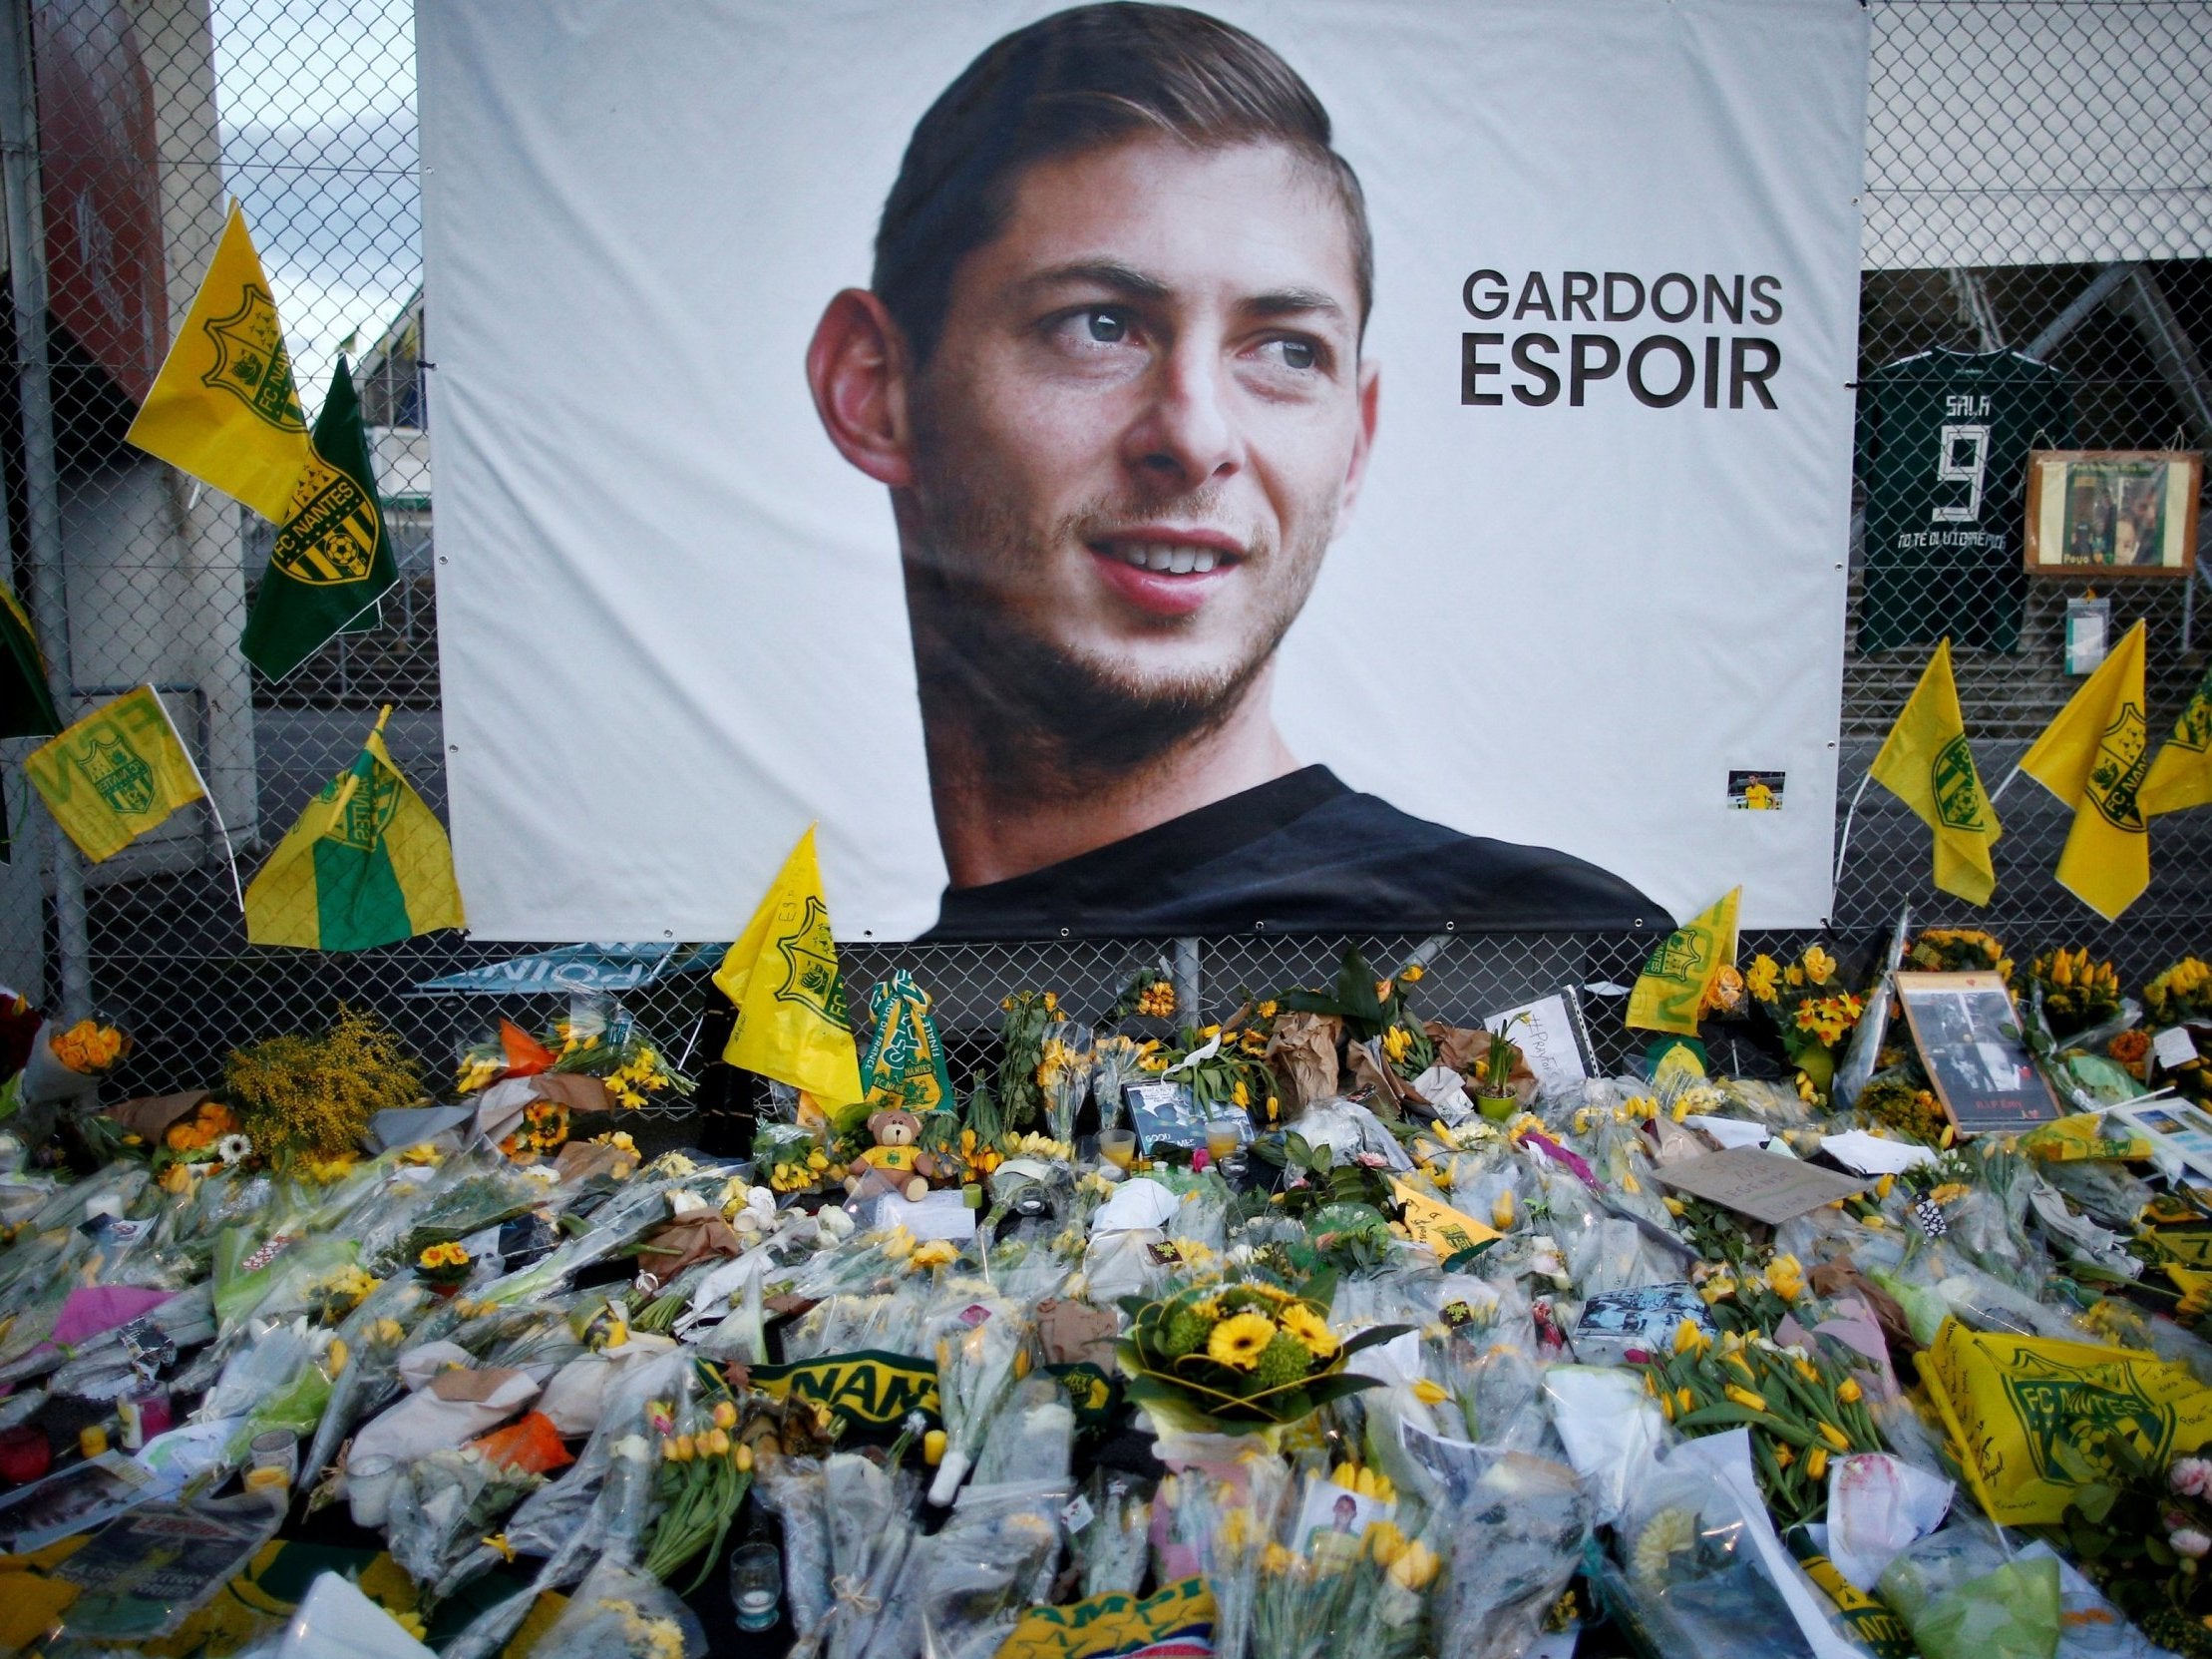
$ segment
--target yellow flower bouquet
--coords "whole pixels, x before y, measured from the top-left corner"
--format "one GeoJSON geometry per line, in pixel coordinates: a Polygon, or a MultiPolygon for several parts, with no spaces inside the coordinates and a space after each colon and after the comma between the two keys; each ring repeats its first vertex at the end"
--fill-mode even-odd
{"type": "Polygon", "coordinates": [[[1249,1434],[1295,1422],[1325,1404],[1379,1384],[1344,1370],[1350,1354],[1402,1334],[1409,1326],[1375,1327],[1345,1341],[1326,1324],[1328,1280],[1315,1281],[1298,1292],[1257,1278],[1227,1284],[1193,1288],[1162,1300],[1123,1299],[1133,1324],[1116,1348],[1120,1368],[1128,1379],[1127,1398],[1177,1429],[1249,1434]]]}

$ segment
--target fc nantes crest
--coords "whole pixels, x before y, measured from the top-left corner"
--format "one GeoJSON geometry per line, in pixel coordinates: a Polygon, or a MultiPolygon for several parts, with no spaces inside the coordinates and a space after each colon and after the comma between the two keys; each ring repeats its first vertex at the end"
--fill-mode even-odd
{"type": "Polygon", "coordinates": [[[1943,745],[1930,765],[1930,783],[1938,814],[1945,827],[1979,834],[1988,828],[1987,805],[1966,736],[1962,732],[1943,745]]]}
{"type": "Polygon", "coordinates": [[[833,1026],[850,1031],[850,1020],[825,902],[819,894],[808,894],[795,928],[775,941],[773,947],[785,956],[785,973],[776,994],[779,1001],[799,1004],[833,1026]]]}
{"type": "Polygon", "coordinates": [[[2096,756],[2084,783],[2084,795],[2104,819],[2118,829],[2139,833],[2146,827],[2136,798],[2150,767],[2146,720],[2140,705],[2131,701],[2124,703],[2117,718],[2102,732],[2096,756]]]}
{"type": "Polygon", "coordinates": [[[1677,929],[1654,952],[1648,963],[1646,973],[1656,978],[1670,979],[1685,983],[1702,983],[1708,958],[1704,942],[1698,935],[1687,930],[1677,929]]]}
{"type": "Polygon", "coordinates": [[[300,582],[316,585],[352,584],[367,580],[374,569],[380,529],[380,511],[374,499],[352,478],[330,464],[311,447],[307,467],[295,492],[291,510],[276,538],[271,555],[271,566],[300,582]]]}
{"type": "Polygon", "coordinates": [[[305,434],[306,427],[275,305],[267,290],[250,282],[244,285],[238,309],[227,315],[208,319],[202,327],[213,352],[213,364],[200,377],[205,386],[230,393],[265,423],[287,432],[305,434]]]}
{"type": "Polygon", "coordinates": [[[155,809],[160,793],[153,768],[115,725],[94,734],[89,743],[70,758],[111,811],[124,816],[142,816],[155,809]]]}

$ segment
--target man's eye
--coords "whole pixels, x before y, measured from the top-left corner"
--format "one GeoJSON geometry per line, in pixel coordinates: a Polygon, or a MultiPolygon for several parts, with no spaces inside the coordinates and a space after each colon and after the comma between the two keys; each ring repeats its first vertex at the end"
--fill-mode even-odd
{"type": "Polygon", "coordinates": [[[1128,322],[1120,312],[1102,309],[1092,309],[1085,314],[1088,335],[1092,340],[1102,343],[1120,343],[1127,337],[1128,322]]]}
{"type": "Polygon", "coordinates": [[[1308,340],[1288,338],[1272,342],[1279,348],[1284,365],[1294,370],[1308,370],[1318,366],[1319,354],[1315,344],[1308,340]]]}

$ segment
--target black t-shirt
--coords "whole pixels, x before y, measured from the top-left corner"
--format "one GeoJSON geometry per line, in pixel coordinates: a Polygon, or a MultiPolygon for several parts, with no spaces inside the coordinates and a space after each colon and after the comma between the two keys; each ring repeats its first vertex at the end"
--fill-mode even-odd
{"type": "Polygon", "coordinates": [[[946,892],[931,940],[1135,936],[1363,931],[1600,932],[1636,930],[1662,937],[1673,923],[1650,898],[1602,869],[1558,851],[1474,837],[1412,817],[1375,796],[1353,792],[1324,767],[1315,764],[1060,863],[997,883],[946,892]]]}

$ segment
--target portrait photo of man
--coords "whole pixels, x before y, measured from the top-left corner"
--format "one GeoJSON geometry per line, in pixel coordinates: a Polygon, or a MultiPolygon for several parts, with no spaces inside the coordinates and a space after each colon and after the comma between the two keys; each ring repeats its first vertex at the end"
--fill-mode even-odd
{"type": "Polygon", "coordinates": [[[1068,9],[1006,35],[974,58],[916,125],[880,218],[871,283],[831,298],[808,347],[805,371],[822,427],[843,458],[890,492],[919,687],[931,807],[949,878],[932,939],[1437,928],[1667,932],[1670,919],[1632,884],[1567,853],[1470,835],[1405,813],[1290,750],[1273,713],[1279,651],[1359,496],[1377,433],[1380,369],[1361,351],[1374,292],[1373,246],[1360,182],[1333,146],[1329,115],[1297,72],[1252,34],[1180,6],[1114,3],[1068,9]]]}

